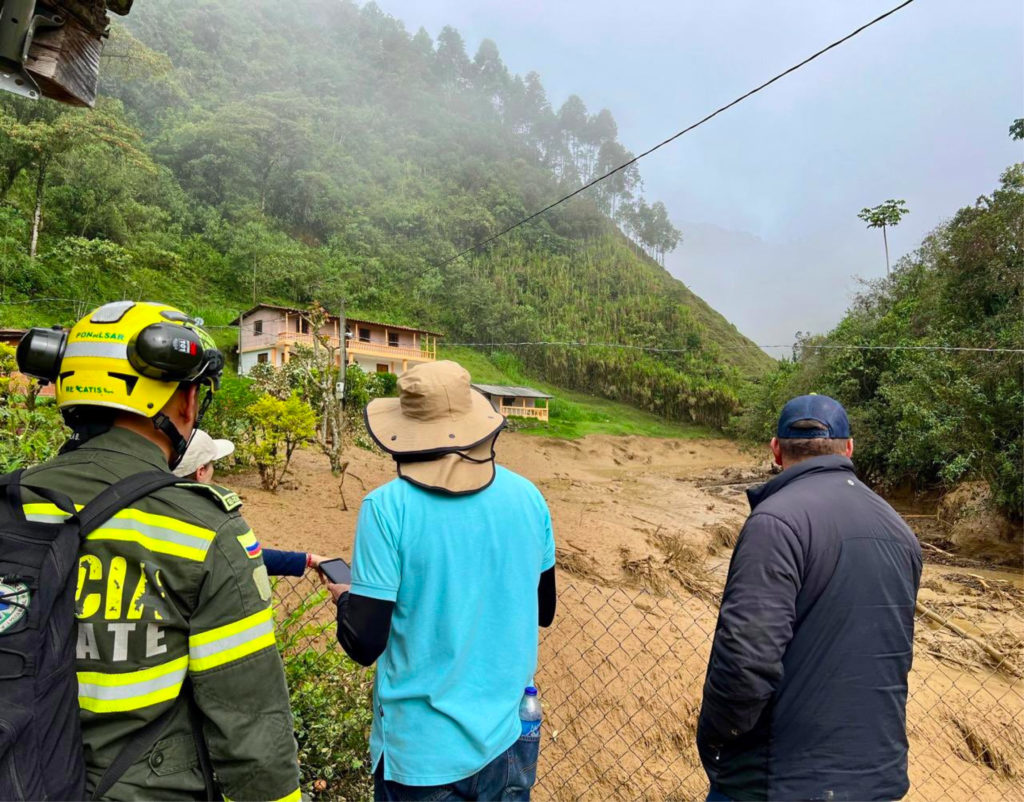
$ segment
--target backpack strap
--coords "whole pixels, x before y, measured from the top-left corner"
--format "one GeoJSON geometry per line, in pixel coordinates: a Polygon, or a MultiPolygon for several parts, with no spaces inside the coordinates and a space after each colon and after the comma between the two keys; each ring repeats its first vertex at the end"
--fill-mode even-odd
{"type": "MultiPolygon", "coordinates": [[[[156,745],[178,707],[177,698],[174,704],[155,719],[133,734],[131,740],[116,757],[101,777],[91,797],[92,802],[97,802],[112,788],[129,768],[133,765],[148,751],[156,745]]],[[[188,716],[197,753],[199,767],[202,774],[205,788],[205,799],[212,801],[221,798],[217,785],[201,725],[201,714],[194,699],[194,692],[190,678],[186,679],[178,699],[185,697],[188,709],[188,716]]]]}
{"type": "Polygon", "coordinates": [[[15,520],[22,522],[26,521],[20,490],[24,487],[53,504],[72,517],[76,514],[75,506],[70,497],[49,488],[32,486],[31,484],[23,485],[21,480],[24,469],[20,469],[10,473],[0,476],[0,488],[4,488],[11,514],[15,520]]]}
{"type": "Polygon", "coordinates": [[[109,486],[101,492],[78,513],[80,525],[80,534],[83,539],[115,514],[138,500],[158,490],[181,482],[180,478],[166,471],[154,470],[131,475],[109,486]]]}

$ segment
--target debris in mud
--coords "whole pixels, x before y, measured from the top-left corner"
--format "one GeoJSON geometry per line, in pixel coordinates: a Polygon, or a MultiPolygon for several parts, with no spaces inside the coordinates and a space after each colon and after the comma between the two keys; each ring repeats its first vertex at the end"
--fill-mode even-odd
{"type": "Polygon", "coordinates": [[[1007,779],[1024,776],[1024,727],[1004,710],[992,709],[983,714],[973,707],[966,707],[948,715],[949,720],[959,737],[955,747],[959,756],[966,760],[986,766],[1007,779]]]}
{"type": "Polygon", "coordinates": [[[762,465],[755,468],[735,467],[726,467],[717,473],[697,479],[696,486],[700,488],[721,487],[739,487],[741,491],[750,486],[768,481],[772,477],[767,465],[762,465]]]}
{"type": "Polygon", "coordinates": [[[705,525],[703,529],[709,533],[709,537],[706,547],[708,555],[713,556],[717,555],[723,551],[734,548],[738,541],[740,526],[732,526],[722,523],[711,525],[705,525]]]}
{"type": "Polygon", "coordinates": [[[567,549],[556,546],[556,565],[565,572],[589,581],[600,582],[604,581],[603,577],[598,573],[596,560],[590,555],[578,549],[567,549]]]}
{"type": "Polygon", "coordinates": [[[669,575],[666,569],[660,562],[656,562],[652,554],[642,558],[634,558],[628,547],[622,545],[619,549],[622,569],[631,583],[646,589],[658,595],[663,595],[667,592],[669,575]]]}
{"type": "Polygon", "coordinates": [[[915,640],[920,648],[928,654],[941,660],[974,669],[989,668],[1015,678],[1024,677],[1024,638],[1006,629],[996,633],[989,633],[977,630],[967,611],[957,604],[949,602],[939,602],[934,605],[941,613],[918,602],[917,613],[927,626],[918,628],[915,640]],[[979,634],[973,634],[964,627],[975,629],[979,634]]]}
{"type": "Polygon", "coordinates": [[[942,576],[947,581],[956,583],[969,589],[971,595],[982,596],[987,596],[999,601],[1024,602],[1024,589],[1018,587],[1006,580],[991,578],[986,578],[977,574],[947,573],[942,576]]]}
{"type": "Polygon", "coordinates": [[[667,595],[675,583],[691,595],[717,608],[720,604],[721,584],[706,564],[706,551],[684,539],[680,534],[656,533],[648,541],[664,554],[661,560],[650,554],[642,558],[635,558],[627,547],[620,547],[621,567],[630,583],[644,588],[658,595],[667,595]]]}

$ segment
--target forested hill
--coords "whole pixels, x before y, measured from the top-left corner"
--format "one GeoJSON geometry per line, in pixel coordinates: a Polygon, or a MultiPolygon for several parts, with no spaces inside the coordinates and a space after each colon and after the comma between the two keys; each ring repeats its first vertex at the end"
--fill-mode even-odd
{"type": "MultiPolygon", "coordinates": [[[[80,300],[159,295],[222,323],[255,298],[300,304],[346,297],[350,312],[439,328],[454,342],[578,341],[643,345],[679,351],[654,355],[606,348],[516,348],[527,369],[556,383],[594,391],[668,415],[720,425],[733,409],[740,384],[770,363],[750,341],[657,263],[679,238],[662,205],[644,200],[639,170],[631,168],[474,255],[447,263],[455,254],[627,158],[609,111],[590,112],[578,96],[553,109],[536,74],[510,75],[493,41],[485,40],[471,56],[457,31],[446,27],[434,42],[424,30],[411,34],[376,6],[329,0],[144,0],[113,34],[104,56],[101,104],[91,114],[4,98],[0,103],[0,259],[4,300],[35,296],[80,300]],[[40,226],[36,258],[27,256],[38,201],[40,226]]],[[[55,304],[48,314],[65,319],[75,311],[55,304]]],[[[8,322],[17,307],[0,307],[8,322]]]]}

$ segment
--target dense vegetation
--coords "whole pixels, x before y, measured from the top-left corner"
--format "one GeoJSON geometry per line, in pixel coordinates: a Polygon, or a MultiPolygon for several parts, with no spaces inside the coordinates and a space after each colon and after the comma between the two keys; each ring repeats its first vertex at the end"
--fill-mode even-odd
{"type": "Polygon", "coordinates": [[[92,304],[119,297],[160,297],[223,325],[255,299],[305,305],[314,298],[334,307],[343,296],[351,313],[440,328],[451,342],[579,341],[657,346],[679,352],[655,355],[589,346],[524,349],[518,356],[532,375],[638,405],[666,417],[722,425],[735,410],[743,380],[765,368],[770,361],[721,317],[656,264],[680,239],[662,204],[645,201],[635,165],[485,250],[449,263],[457,253],[627,157],[610,111],[591,113],[575,95],[554,110],[537,75],[511,76],[488,39],[471,59],[458,32],[446,27],[434,42],[423,30],[411,35],[373,4],[316,0],[287,4],[233,0],[151,0],[136,7],[106,47],[99,107],[90,113],[3,97],[0,109],[0,303],[54,297],[50,305],[0,306],[0,324],[68,322],[92,304]]]}
{"type": "Polygon", "coordinates": [[[781,404],[792,395],[808,392],[826,393],[842,400],[850,413],[856,444],[855,462],[867,478],[883,486],[949,486],[966,479],[988,479],[998,505],[1019,521],[1024,515],[1024,354],[965,351],[889,350],[885,348],[942,344],[950,347],[1020,349],[1024,346],[1024,163],[1007,169],[997,190],[965,208],[927,237],[920,248],[897,264],[890,279],[875,282],[861,294],[840,324],[825,337],[805,337],[793,361],[781,363],[751,394],[738,430],[754,439],[767,440],[781,404]],[[874,346],[879,350],[852,350],[843,346],[874,346]]]}

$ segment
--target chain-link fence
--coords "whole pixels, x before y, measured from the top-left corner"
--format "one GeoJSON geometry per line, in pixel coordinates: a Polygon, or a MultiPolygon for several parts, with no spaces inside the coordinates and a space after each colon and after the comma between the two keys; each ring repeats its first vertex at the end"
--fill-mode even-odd
{"type": "MultiPolygon", "coordinates": [[[[704,585],[662,581],[646,572],[643,560],[625,566],[623,580],[615,583],[591,576],[560,574],[558,614],[552,627],[542,631],[537,679],[544,706],[544,738],[534,798],[541,800],[654,800],[703,799],[708,785],[694,744],[703,680],[718,612],[715,594],[704,585]]],[[[922,587],[907,715],[910,756],[911,800],[1024,800],[1024,591],[1014,583],[962,569],[948,568],[928,575],[922,587]]],[[[312,579],[284,580],[278,586],[280,621],[291,621],[284,631],[286,658],[308,651],[322,656],[337,655],[332,605],[307,600],[317,589],[312,579]]],[[[351,798],[356,789],[331,781],[321,784],[322,797],[351,798]]],[[[370,675],[364,674],[358,693],[366,693],[370,675]]],[[[304,772],[311,784],[320,778],[304,772]]]]}

